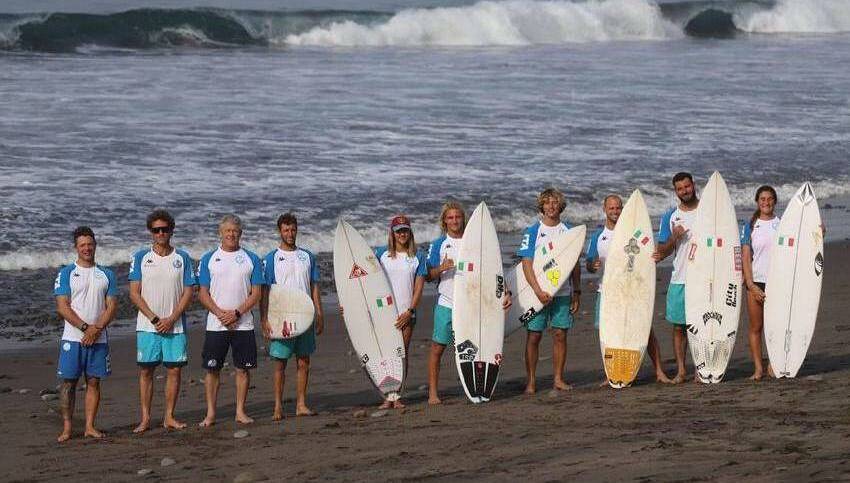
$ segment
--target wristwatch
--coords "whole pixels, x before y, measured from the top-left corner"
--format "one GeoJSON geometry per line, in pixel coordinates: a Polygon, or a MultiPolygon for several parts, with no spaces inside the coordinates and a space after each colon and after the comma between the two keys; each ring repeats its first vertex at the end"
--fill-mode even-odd
{"type": "Polygon", "coordinates": [[[79,328],[82,332],[88,331],[87,330],[90,324],[88,324],[84,322],[79,328]]]}
{"type": "Polygon", "coordinates": [[[160,317],[156,316],[151,320],[151,322],[154,326],[155,325],[161,320],[160,317]]]}
{"type": "Polygon", "coordinates": [[[580,290],[573,290],[573,293],[577,295],[581,295],[582,291],[580,290]]]}
{"type": "Polygon", "coordinates": [[[235,314],[237,319],[241,318],[241,314],[242,315],[238,309],[234,309],[235,314]]]}

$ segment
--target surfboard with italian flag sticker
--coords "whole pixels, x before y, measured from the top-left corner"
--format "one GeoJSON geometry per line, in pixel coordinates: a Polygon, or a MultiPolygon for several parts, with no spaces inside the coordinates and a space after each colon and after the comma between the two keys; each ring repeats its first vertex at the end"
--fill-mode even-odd
{"type": "Polygon", "coordinates": [[[706,245],[707,247],[711,247],[722,248],[723,246],[723,238],[708,237],[706,240],[706,245]]]}
{"type": "Polygon", "coordinates": [[[632,236],[634,239],[638,240],[641,245],[646,245],[650,240],[649,236],[643,235],[643,234],[642,230],[638,229],[639,230],[636,230],[632,236]]]}
{"type": "Polygon", "coordinates": [[[393,300],[391,295],[387,295],[387,296],[380,298],[376,300],[377,307],[381,308],[386,307],[393,305],[393,300]]]}
{"type": "Polygon", "coordinates": [[[474,264],[471,262],[466,262],[460,261],[462,262],[458,262],[457,269],[460,271],[469,271],[469,272],[473,271],[474,264]]]}
{"type": "Polygon", "coordinates": [[[794,237],[790,237],[780,236],[778,239],[778,244],[781,246],[793,247],[795,242],[795,238],[794,237]]]}
{"type": "Polygon", "coordinates": [[[541,246],[541,252],[543,255],[547,255],[550,251],[554,250],[554,243],[550,241],[550,242],[541,246]]]}

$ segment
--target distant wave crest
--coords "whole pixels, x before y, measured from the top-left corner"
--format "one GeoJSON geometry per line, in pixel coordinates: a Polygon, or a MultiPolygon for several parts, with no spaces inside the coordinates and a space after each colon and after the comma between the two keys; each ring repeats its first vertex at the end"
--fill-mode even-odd
{"type": "Polygon", "coordinates": [[[315,10],[291,11],[263,11],[212,9],[140,9],[111,14],[37,13],[25,15],[0,14],[0,49],[51,52],[76,52],[92,46],[121,49],[322,46],[488,46],[673,39],[687,35],[698,37],[728,37],[743,34],[811,33],[824,34],[850,32],[850,0],[700,0],[659,4],[652,0],[595,0],[579,1],[557,0],[486,0],[468,6],[410,9],[397,12],[315,10]]]}

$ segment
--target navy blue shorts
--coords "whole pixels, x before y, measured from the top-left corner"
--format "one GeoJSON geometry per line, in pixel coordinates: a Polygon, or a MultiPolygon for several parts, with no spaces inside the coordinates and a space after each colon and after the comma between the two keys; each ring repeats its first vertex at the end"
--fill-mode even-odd
{"type": "Polygon", "coordinates": [[[257,365],[257,349],[254,330],[228,330],[226,331],[206,331],[202,354],[202,367],[208,370],[219,371],[223,366],[228,350],[232,350],[233,366],[239,369],[254,369],[257,365]]]}

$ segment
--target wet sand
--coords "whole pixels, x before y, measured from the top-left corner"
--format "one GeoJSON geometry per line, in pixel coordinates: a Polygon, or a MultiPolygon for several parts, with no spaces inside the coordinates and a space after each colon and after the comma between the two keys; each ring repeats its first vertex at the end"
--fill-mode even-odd
{"type": "MultiPolygon", "coordinates": [[[[752,370],[746,339],[746,310],[725,382],[711,386],[690,383],[674,386],[653,383],[648,359],[644,364],[638,384],[623,390],[596,387],[603,377],[597,337],[591,321],[595,287],[585,286],[580,317],[568,337],[567,379],[576,387],[568,392],[552,391],[551,337],[543,336],[537,395],[524,396],[523,334],[507,339],[502,376],[493,401],[479,406],[467,402],[458,383],[451,351],[444,355],[440,386],[445,405],[433,407],[426,404],[427,356],[430,343],[432,296],[424,301],[412,344],[406,408],[375,417],[379,399],[356,362],[335,309],[327,305],[326,333],[319,338],[311,375],[309,402],[320,414],[314,417],[294,417],[294,363],[288,368],[286,420],[272,423],[272,363],[263,355],[253,377],[248,409],[257,422],[246,427],[233,422],[233,371],[223,373],[218,425],[205,430],[194,426],[205,415],[199,356],[203,334],[199,313],[192,316],[190,363],[185,372],[176,416],[192,425],[184,431],[152,430],[142,435],[131,434],[138,417],[138,391],[133,338],[112,337],[113,375],[103,382],[103,399],[97,425],[108,434],[103,441],[82,440],[83,392],[78,393],[75,440],[59,445],[54,440],[61,426],[57,401],[43,401],[38,392],[55,387],[56,341],[3,355],[0,370],[0,442],[0,481],[101,480],[117,481],[141,479],[231,481],[237,478],[365,480],[438,479],[536,480],[590,479],[595,480],[817,480],[850,478],[850,411],[845,384],[850,382],[847,347],[850,343],[850,243],[842,241],[827,246],[823,295],[816,333],[800,375],[795,380],[748,381],[752,370]],[[235,440],[234,431],[247,429],[249,436],[235,440]],[[164,457],[175,459],[173,466],[160,466],[164,457]],[[136,474],[141,469],[153,470],[146,476],[136,474]]],[[[669,329],[661,317],[669,270],[660,270],[655,324],[668,374],[674,370],[669,329]]],[[[155,380],[154,425],[161,423],[163,379],[155,380]]]]}

